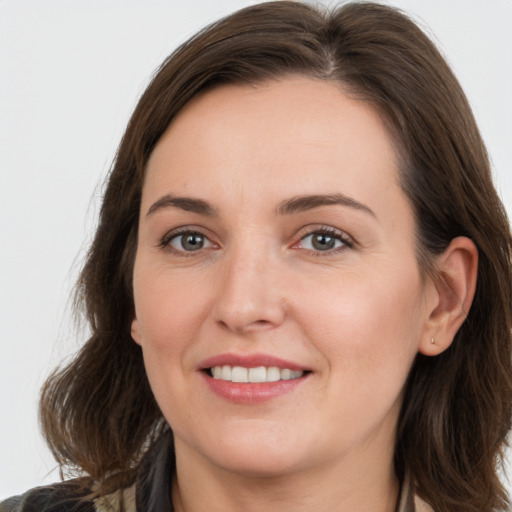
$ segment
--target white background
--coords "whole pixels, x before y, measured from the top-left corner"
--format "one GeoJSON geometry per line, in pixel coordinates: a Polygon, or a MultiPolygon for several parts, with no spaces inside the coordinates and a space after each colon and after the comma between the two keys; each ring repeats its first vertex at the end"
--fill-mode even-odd
{"type": "MultiPolygon", "coordinates": [[[[58,473],[38,431],[37,412],[38,389],[52,367],[75,350],[85,338],[72,327],[68,297],[91,235],[98,209],[101,179],[105,176],[130,113],[154,69],[181,42],[211,20],[254,2],[239,0],[191,0],[184,2],[149,0],[0,0],[0,419],[0,499],[40,484],[58,480],[58,473]]],[[[512,56],[512,0],[397,0],[390,3],[409,12],[433,36],[455,70],[470,99],[490,153],[497,182],[508,211],[512,214],[512,56]]]]}

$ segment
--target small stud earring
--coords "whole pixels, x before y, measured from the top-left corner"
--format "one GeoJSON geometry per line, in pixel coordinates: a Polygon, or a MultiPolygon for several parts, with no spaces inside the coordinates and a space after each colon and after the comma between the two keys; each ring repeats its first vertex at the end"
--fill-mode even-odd
{"type": "Polygon", "coordinates": [[[435,344],[435,337],[432,337],[430,342],[431,344],[435,344]]]}

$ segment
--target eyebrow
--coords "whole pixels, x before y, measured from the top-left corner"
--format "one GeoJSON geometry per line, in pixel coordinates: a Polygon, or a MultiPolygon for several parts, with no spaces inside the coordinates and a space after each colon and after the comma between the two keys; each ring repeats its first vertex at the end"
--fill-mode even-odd
{"type": "Polygon", "coordinates": [[[203,200],[187,197],[176,197],[168,194],[163,196],[154,203],[152,205],[147,212],[146,217],[162,209],[171,207],[180,209],[186,211],[196,213],[207,216],[214,216],[218,214],[211,204],[203,200]]]}
{"type": "Polygon", "coordinates": [[[329,194],[327,195],[312,195],[298,196],[281,202],[276,209],[277,214],[286,215],[301,212],[323,206],[338,205],[350,207],[367,213],[374,217],[376,217],[375,213],[367,206],[344,194],[329,194]]]}
{"type": "MultiPolygon", "coordinates": [[[[367,213],[376,218],[375,213],[367,206],[343,194],[327,194],[325,195],[312,195],[298,196],[282,201],[277,207],[275,212],[279,215],[288,215],[309,210],[323,206],[338,205],[350,207],[367,213]]],[[[199,199],[187,197],[178,197],[167,194],[158,199],[149,209],[146,215],[147,217],[159,210],[167,208],[177,208],[186,211],[208,216],[216,216],[217,212],[213,206],[206,201],[199,199]]]]}

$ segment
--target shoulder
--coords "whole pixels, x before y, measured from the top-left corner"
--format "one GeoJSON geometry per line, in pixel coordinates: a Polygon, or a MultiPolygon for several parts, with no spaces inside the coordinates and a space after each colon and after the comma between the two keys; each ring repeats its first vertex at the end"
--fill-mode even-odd
{"type": "Polygon", "coordinates": [[[47,486],[35,488],[21,495],[10,498],[0,503],[0,512],[130,512],[136,512],[135,497],[135,486],[119,490],[109,494],[92,499],[87,496],[94,490],[93,482],[89,479],[75,479],[47,486]]]}
{"type": "Polygon", "coordinates": [[[92,478],[80,478],[62,482],[52,485],[34,488],[19,496],[15,496],[0,503],[0,512],[134,512],[138,510],[166,510],[172,512],[172,505],[169,486],[174,472],[174,455],[171,431],[166,431],[153,444],[148,450],[139,467],[136,483],[129,487],[119,489],[109,494],[92,497],[97,487],[92,478]]]}
{"type": "Polygon", "coordinates": [[[75,479],[55,484],[34,488],[21,495],[10,498],[0,503],[0,512],[67,512],[72,510],[74,512],[95,512],[94,503],[90,500],[84,499],[91,491],[89,479],[75,479]]]}

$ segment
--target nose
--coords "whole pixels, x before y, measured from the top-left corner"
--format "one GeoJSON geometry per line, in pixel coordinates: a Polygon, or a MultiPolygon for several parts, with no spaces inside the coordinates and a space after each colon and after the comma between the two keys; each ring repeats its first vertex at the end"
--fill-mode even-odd
{"type": "Polygon", "coordinates": [[[286,302],[283,292],[283,276],[276,261],[271,256],[268,251],[255,251],[253,245],[245,250],[234,250],[230,256],[223,262],[224,266],[218,277],[220,282],[214,310],[215,321],[223,327],[238,334],[245,334],[250,332],[269,329],[279,326],[284,322],[286,315],[286,302]]]}

